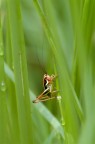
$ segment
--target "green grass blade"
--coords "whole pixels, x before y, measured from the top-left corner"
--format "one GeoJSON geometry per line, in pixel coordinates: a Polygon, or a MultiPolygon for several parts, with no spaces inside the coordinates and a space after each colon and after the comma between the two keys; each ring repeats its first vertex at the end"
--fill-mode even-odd
{"type": "Polygon", "coordinates": [[[7,96],[6,87],[7,89],[6,84],[6,82],[4,68],[4,52],[3,37],[3,31],[2,33],[3,27],[3,20],[1,8],[1,1],[0,4],[0,143],[9,143],[9,140],[7,136],[8,135],[7,130],[8,124],[7,117],[8,119],[7,115],[8,117],[7,113],[8,115],[7,110],[7,104],[6,106],[7,101],[6,96],[7,96]]]}
{"type": "Polygon", "coordinates": [[[30,107],[30,102],[29,93],[28,82],[27,69],[26,62],[25,49],[24,38],[22,26],[22,22],[21,11],[20,2],[18,1],[14,1],[14,2],[12,0],[8,1],[7,2],[7,6],[8,14],[10,29],[11,44],[12,48],[14,70],[15,78],[15,86],[16,94],[17,104],[18,120],[20,132],[20,139],[21,143],[25,144],[28,143],[32,143],[31,130],[31,124],[30,107]]]}

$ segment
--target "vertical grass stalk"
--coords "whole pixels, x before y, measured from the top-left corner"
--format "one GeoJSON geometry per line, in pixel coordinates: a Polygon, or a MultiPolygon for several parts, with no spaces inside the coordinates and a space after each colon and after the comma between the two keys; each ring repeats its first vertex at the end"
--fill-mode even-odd
{"type": "Polygon", "coordinates": [[[13,0],[6,0],[8,15],[9,20],[10,34],[12,50],[13,63],[15,79],[15,87],[16,95],[17,107],[18,119],[20,134],[20,142],[21,144],[32,143],[32,140],[31,133],[32,135],[31,124],[30,105],[29,89],[28,82],[27,68],[26,59],[25,48],[24,37],[22,21],[21,11],[20,2],[19,0],[11,1],[13,0]]]}

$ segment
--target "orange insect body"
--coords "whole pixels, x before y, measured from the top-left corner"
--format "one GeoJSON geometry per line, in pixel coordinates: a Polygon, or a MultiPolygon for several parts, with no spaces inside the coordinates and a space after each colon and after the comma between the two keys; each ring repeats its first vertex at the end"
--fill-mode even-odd
{"type": "Polygon", "coordinates": [[[46,89],[48,85],[52,83],[55,77],[55,75],[53,75],[49,76],[48,74],[44,74],[43,81],[43,85],[45,90],[46,89]]]}

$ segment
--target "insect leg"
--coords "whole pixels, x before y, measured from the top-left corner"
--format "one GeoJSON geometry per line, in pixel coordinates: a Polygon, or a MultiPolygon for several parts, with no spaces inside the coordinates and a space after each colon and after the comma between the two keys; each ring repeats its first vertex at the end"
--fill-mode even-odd
{"type": "Polygon", "coordinates": [[[41,102],[43,102],[49,100],[56,98],[56,96],[52,97],[50,97],[43,99],[38,100],[41,102]]]}
{"type": "Polygon", "coordinates": [[[35,103],[39,102],[39,100],[50,92],[50,89],[48,88],[44,90],[42,94],[38,96],[34,101],[33,99],[33,103],[35,103]]]}

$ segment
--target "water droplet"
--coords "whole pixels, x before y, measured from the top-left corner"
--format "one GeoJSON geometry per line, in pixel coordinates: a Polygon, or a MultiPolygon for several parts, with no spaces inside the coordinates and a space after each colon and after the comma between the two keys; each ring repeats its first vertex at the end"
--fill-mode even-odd
{"type": "Polygon", "coordinates": [[[61,101],[59,100],[61,100],[61,96],[57,96],[57,100],[61,101]]]}
{"type": "Polygon", "coordinates": [[[1,84],[1,91],[6,91],[6,85],[4,81],[2,81],[1,84]]]}

